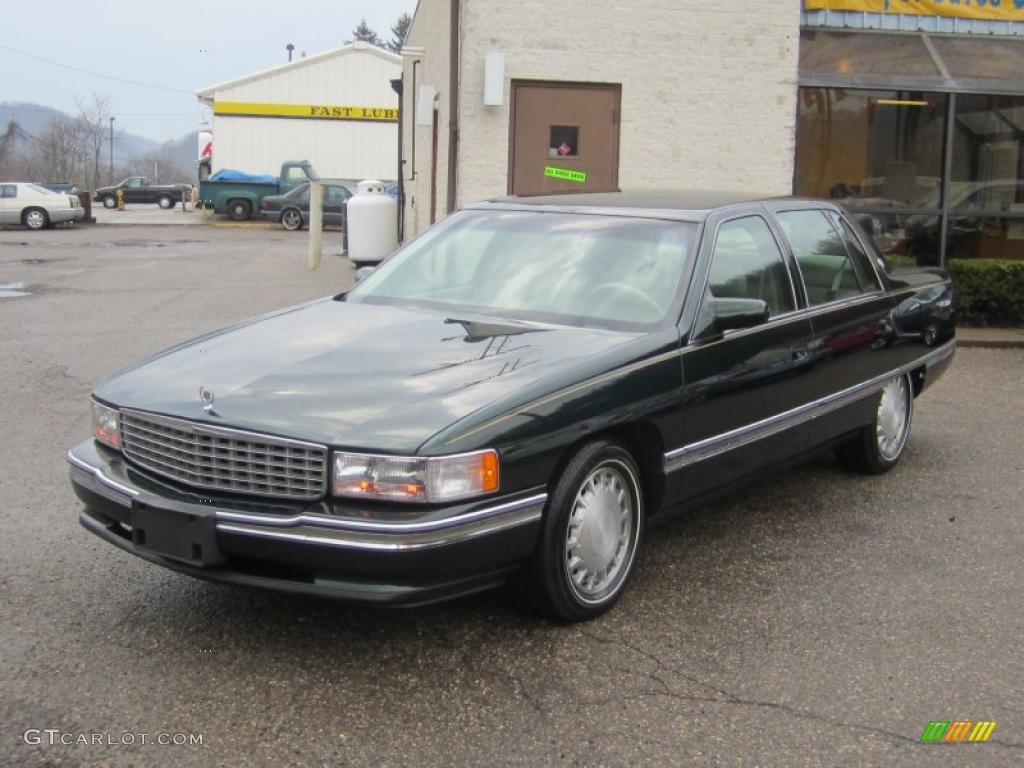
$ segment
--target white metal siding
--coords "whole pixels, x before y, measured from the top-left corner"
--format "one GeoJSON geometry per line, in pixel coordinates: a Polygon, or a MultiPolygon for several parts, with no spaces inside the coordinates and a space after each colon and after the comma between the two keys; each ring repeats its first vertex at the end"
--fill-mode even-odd
{"type": "Polygon", "coordinates": [[[282,162],[289,160],[309,160],[320,176],[327,178],[377,179],[394,180],[397,176],[397,123],[378,124],[367,122],[214,116],[214,165],[218,168],[231,168],[253,173],[279,174],[282,162]]]}
{"type": "MultiPolygon", "coordinates": [[[[214,168],[232,168],[254,173],[278,174],[282,161],[308,159],[322,177],[397,179],[397,124],[319,119],[300,119],[214,115],[214,168]]],[[[365,50],[353,49],[340,52],[335,56],[310,62],[300,61],[262,77],[217,90],[214,95],[215,101],[333,105],[398,108],[398,101],[389,81],[401,76],[401,64],[365,50]]]]}

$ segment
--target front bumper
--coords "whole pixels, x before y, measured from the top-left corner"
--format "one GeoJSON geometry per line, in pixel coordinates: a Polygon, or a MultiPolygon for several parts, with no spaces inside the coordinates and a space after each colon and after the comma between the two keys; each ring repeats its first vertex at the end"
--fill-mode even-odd
{"type": "Polygon", "coordinates": [[[542,489],[453,506],[409,511],[408,507],[371,507],[325,501],[295,502],[211,496],[176,485],[134,467],[120,455],[89,440],[68,452],[72,487],[85,506],[80,515],[81,525],[110,543],[147,560],[198,578],[228,583],[380,603],[411,605],[433,602],[499,585],[535,549],[547,496],[542,489]]]}

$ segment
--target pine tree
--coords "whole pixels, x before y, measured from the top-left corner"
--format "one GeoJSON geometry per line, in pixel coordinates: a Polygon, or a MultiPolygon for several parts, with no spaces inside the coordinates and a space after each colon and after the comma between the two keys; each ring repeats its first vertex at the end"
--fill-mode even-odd
{"type": "Polygon", "coordinates": [[[358,42],[363,42],[380,47],[384,47],[384,43],[380,39],[376,31],[369,27],[364,17],[358,26],[352,31],[352,39],[347,43],[358,42]]]}
{"type": "Polygon", "coordinates": [[[403,13],[391,28],[392,36],[392,40],[386,44],[387,48],[394,53],[400,53],[407,37],[411,26],[412,20],[411,16],[407,13],[403,13]]]}

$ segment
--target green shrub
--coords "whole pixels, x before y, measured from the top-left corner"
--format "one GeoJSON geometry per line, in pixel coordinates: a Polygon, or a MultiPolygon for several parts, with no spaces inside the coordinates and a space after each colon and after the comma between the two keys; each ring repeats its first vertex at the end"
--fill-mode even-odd
{"type": "Polygon", "coordinates": [[[951,274],[959,308],[959,319],[966,324],[1024,326],[1024,260],[976,259],[955,259],[948,262],[948,268],[951,274]]]}

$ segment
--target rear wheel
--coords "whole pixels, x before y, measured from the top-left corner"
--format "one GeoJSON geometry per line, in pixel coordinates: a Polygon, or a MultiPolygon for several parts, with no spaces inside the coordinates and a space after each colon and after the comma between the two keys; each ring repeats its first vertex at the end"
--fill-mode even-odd
{"type": "Polygon", "coordinates": [[[581,448],[565,468],[550,497],[540,544],[533,558],[522,575],[521,591],[534,606],[562,621],[571,622],[591,619],[607,611],[620,597],[628,580],[642,536],[644,519],[642,490],[639,481],[640,473],[631,455],[619,444],[608,441],[596,441],[581,448]]]}
{"type": "Polygon", "coordinates": [[[117,203],[116,198],[112,195],[106,195],[103,199],[103,204],[105,208],[110,209],[115,208],[117,203]]]}
{"type": "Polygon", "coordinates": [[[249,219],[251,215],[251,204],[246,200],[236,199],[229,202],[227,208],[229,217],[235,221],[244,221],[249,219]]]}
{"type": "Polygon", "coordinates": [[[158,203],[159,207],[163,209],[170,209],[174,204],[174,200],[169,196],[160,196],[158,203]]]}
{"type": "Polygon", "coordinates": [[[298,209],[290,208],[284,211],[281,215],[281,223],[284,229],[290,231],[294,231],[301,230],[303,226],[303,221],[301,213],[298,209]]]}
{"type": "Polygon", "coordinates": [[[24,211],[22,215],[22,221],[25,227],[31,230],[39,230],[43,229],[49,225],[49,217],[45,210],[41,208],[29,208],[24,211]]]}
{"type": "Polygon", "coordinates": [[[854,471],[866,474],[881,474],[890,470],[897,464],[904,450],[910,431],[913,408],[913,388],[909,374],[902,374],[887,381],[883,387],[875,419],[872,424],[862,429],[853,440],[837,449],[837,456],[846,467],[854,471]]]}

